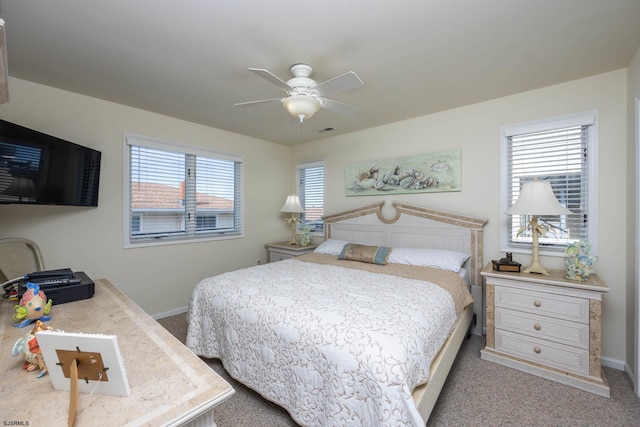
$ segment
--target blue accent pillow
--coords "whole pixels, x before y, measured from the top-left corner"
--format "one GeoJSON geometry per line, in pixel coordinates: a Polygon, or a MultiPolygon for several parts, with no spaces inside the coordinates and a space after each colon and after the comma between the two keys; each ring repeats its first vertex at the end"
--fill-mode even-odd
{"type": "Polygon", "coordinates": [[[391,248],[384,246],[372,246],[353,243],[348,243],[343,248],[338,257],[341,260],[350,260],[381,265],[386,265],[388,257],[391,251],[391,248]]]}

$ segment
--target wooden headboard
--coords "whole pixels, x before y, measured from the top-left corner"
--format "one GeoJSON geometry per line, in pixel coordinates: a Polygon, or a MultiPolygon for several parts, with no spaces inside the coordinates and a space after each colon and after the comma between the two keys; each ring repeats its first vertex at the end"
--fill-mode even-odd
{"type": "Polygon", "coordinates": [[[372,245],[408,248],[422,248],[445,249],[469,254],[470,258],[466,265],[472,285],[481,286],[482,283],[480,273],[483,267],[482,234],[486,219],[421,207],[398,202],[391,202],[396,214],[392,219],[385,218],[382,213],[384,202],[374,204],[324,217],[326,239],[330,238],[372,245]]]}

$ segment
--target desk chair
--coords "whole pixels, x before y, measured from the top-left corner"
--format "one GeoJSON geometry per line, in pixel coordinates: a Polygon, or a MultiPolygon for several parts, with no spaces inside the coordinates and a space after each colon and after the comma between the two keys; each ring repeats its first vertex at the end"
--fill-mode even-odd
{"type": "Polygon", "coordinates": [[[41,271],[45,269],[44,259],[40,250],[37,244],[30,240],[22,238],[5,238],[0,240],[0,283],[37,271],[41,271]]]}

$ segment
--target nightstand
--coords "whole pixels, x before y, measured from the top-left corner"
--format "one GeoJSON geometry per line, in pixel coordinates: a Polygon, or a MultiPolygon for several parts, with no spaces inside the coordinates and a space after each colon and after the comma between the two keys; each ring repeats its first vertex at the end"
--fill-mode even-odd
{"type": "Polygon", "coordinates": [[[268,263],[288,259],[313,252],[318,245],[311,244],[306,246],[294,245],[290,245],[289,242],[280,242],[276,243],[270,243],[265,245],[268,252],[268,263]]]}
{"type": "Polygon", "coordinates": [[[564,278],[565,270],[550,270],[549,276],[524,273],[498,272],[489,263],[481,273],[485,282],[486,339],[485,347],[481,351],[481,358],[493,362],[606,397],[610,397],[610,390],[601,370],[601,309],[602,295],[610,289],[595,273],[585,282],[572,281],[564,278]]]}

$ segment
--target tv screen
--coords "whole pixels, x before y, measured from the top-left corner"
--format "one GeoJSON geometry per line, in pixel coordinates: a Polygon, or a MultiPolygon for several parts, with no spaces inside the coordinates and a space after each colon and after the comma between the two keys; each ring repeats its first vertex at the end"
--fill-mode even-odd
{"type": "Polygon", "coordinates": [[[59,205],[78,206],[97,206],[98,198],[101,152],[30,129],[15,124],[0,120],[0,203],[59,205]]]}

